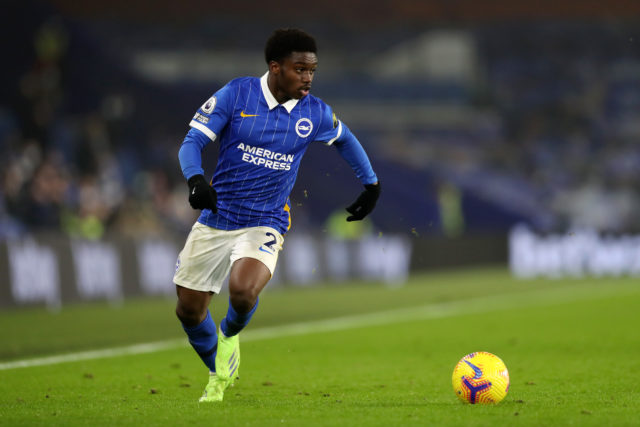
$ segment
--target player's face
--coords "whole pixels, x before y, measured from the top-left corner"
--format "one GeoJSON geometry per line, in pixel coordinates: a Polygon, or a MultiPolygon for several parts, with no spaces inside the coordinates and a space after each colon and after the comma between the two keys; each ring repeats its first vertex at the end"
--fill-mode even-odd
{"type": "Polygon", "coordinates": [[[311,86],[318,63],[316,54],[312,52],[292,52],[292,54],[277,64],[275,72],[277,89],[276,90],[282,99],[299,99],[305,96],[310,92],[311,86]]]}

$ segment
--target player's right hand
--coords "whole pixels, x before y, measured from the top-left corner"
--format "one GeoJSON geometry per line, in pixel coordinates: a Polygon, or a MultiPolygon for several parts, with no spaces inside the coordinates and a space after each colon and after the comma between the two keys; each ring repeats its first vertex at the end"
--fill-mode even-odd
{"type": "Polygon", "coordinates": [[[193,209],[210,209],[213,213],[217,212],[216,202],[217,204],[217,194],[215,190],[205,179],[203,175],[194,175],[187,181],[189,188],[189,203],[193,209]]]}

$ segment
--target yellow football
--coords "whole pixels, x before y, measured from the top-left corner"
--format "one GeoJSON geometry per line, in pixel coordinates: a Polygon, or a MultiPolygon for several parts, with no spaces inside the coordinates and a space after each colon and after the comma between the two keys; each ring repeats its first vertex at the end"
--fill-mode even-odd
{"type": "Polygon", "coordinates": [[[500,358],[492,353],[480,351],[468,354],[461,359],[454,368],[452,379],[453,388],[455,393],[462,402],[474,404],[495,404],[504,399],[508,392],[510,383],[509,374],[506,366],[500,358]]]}

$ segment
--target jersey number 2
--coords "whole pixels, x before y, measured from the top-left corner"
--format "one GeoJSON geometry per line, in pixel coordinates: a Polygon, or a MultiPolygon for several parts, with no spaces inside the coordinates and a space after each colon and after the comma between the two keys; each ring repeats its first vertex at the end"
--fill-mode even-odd
{"type": "Polygon", "coordinates": [[[266,235],[267,237],[271,237],[272,240],[269,241],[263,244],[265,246],[271,250],[274,251],[273,245],[278,242],[277,241],[276,237],[273,233],[267,232],[266,235]]]}

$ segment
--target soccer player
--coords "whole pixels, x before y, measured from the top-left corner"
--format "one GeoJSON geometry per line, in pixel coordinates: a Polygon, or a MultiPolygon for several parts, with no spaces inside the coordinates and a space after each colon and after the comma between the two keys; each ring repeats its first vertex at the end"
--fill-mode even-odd
{"type": "Polygon", "coordinates": [[[265,47],[265,57],[269,71],[261,77],[243,77],[232,80],[213,95],[198,109],[190,123],[190,128],[179,150],[179,161],[189,188],[189,204],[202,211],[178,257],[174,279],[177,290],[176,313],[194,349],[211,372],[201,402],[221,401],[226,388],[235,382],[240,362],[239,333],[248,323],[258,307],[258,296],[273,274],[284,235],[291,226],[289,195],[293,187],[301,159],[309,144],[316,141],[335,146],[338,152],[349,164],[365,188],[354,203],[345,209],[351,214],[346,221],[360,221],[373,210],[380,193],[380,185],[367,156],[359,141],[323,101],[309,94],[318,62],[316,44],[312,36],[298,29],[278,29],[270,36],[265,47]],[[218,331],[208,308],[213,293],[218,293],[229,275],[229,306],[218,331]],[[218,140],[219,156],[211,184],[204,179],[200,152],[209,142],[218,140]]]}

